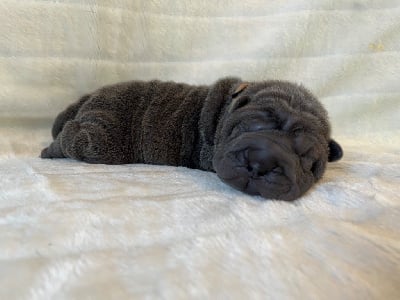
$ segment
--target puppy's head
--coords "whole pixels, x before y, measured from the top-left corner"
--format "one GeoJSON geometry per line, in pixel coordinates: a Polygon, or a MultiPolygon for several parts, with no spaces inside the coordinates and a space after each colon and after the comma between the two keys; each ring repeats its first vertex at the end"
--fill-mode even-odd
{"type": "Polygon", "coordinates": [[[301,196],[323,175],[327,162],[340,159],[342,155],[342,148],[330,136],[330,128],[326,111],[315,97],[303,87],[292,83],[279,81],[269,81],[257,83],[242,83],[238,82],[232,85],[230,91],[230,98],[225,106],[221,110],[220,117],[215,132],[212,165],[220,178],[230,186],[250,194],[260,195],[266,198],[293,200],[301,196]]]}

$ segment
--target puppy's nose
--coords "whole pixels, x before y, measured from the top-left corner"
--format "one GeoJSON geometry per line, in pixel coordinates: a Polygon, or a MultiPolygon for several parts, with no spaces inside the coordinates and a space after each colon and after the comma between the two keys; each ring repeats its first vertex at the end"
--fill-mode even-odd
{"type": "Polygon", "coordinates": [[[262,150],[248,150],[248,163],[247,170],[248,170],[251,177],[255,178],[263,176],[270,171],[276,168],[276,158],[268,153],[268,151],[262,150]]]}
{"type": "MultiPolygon", "coordinates": [[[[275,175],[283,174],[285,170],[290,173],[294,173],[292,169],[291,162],[292,160],[289,153],[276,143],[268,140],[262,140],[259,144],[251,145],[246,151],[245,155],[247,159],[247,168],[249,175],[253,178],[258,178],[266,175],[270,173],[277,174],[275,175]]],[[[294,174],[286,174],[290,177],[295,176],[294,174]]]]}

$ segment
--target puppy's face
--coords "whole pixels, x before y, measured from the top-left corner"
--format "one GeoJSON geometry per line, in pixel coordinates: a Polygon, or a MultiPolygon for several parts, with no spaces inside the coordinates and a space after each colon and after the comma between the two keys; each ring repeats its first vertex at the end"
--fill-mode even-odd
{"type": "Polygon", "coordinates": [[[227,107],[217,128],[213,161],[213,166],[219,177],[225,182],[235,188],[250,194],[260,195],[266,198],[293,200],[301,196],[323,175],[327,162],[339,159],[342,155],[342,150],[336,142],[330,139],[330,129],[326,111],[314,96],[302,87],[288,82],[271,81],[257,84],[240,84],[234,87],[231,102],[227,107]]]}

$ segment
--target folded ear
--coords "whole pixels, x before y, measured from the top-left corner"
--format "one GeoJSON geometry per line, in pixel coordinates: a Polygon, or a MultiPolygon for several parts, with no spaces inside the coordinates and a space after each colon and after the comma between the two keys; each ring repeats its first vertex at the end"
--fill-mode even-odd
{"type": "Polygon", "coordinates": [[[343,151],[341,147],[335,140],[331,139],[328,144],[329,152],[328,158],[328,162],[333,162],[338,160],[342,158],[343,154],[343,151]]]}

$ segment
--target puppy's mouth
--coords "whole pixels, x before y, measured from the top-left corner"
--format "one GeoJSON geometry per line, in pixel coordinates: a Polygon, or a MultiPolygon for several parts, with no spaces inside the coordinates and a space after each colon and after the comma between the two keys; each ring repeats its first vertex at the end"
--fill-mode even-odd
{"type": "Polygon", "coordinates": [[[221,180],[233,187],[249,194],[258,195],[271,199],[293,200],[299,197],[309,189],[316,179],[310,174],[304,174],[300,165],[300,160],[297,154],[292,151],[290,140],[284,137],[279,137],[279,143],[274,136],[264,132],[245,132],[238,137],[230,141],[226,146],[221,149],[217,149],[213,159],[213,164],[214,168],[221,180]]]}

